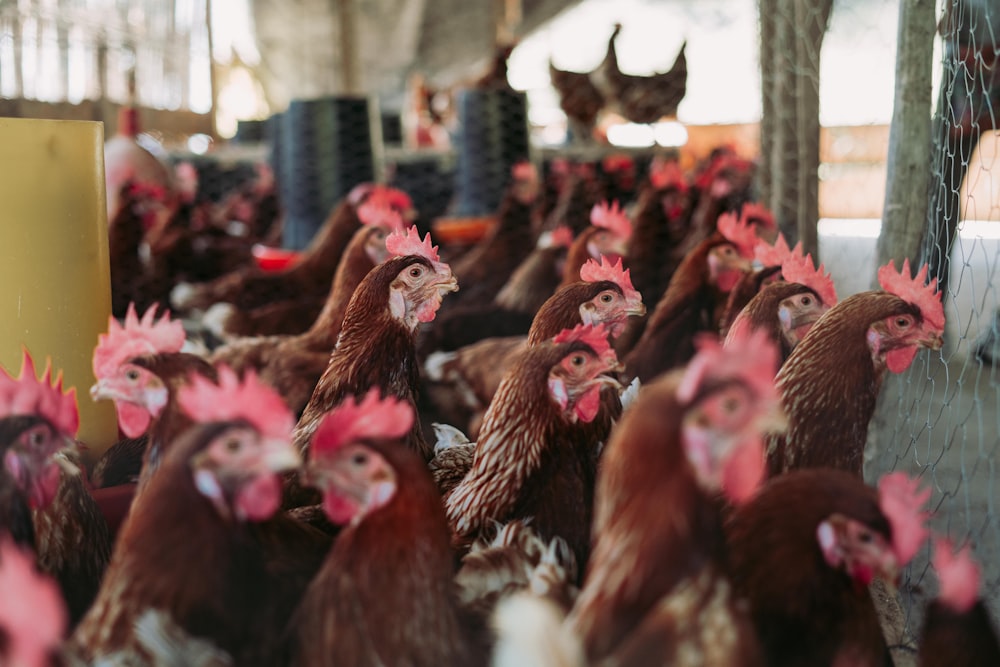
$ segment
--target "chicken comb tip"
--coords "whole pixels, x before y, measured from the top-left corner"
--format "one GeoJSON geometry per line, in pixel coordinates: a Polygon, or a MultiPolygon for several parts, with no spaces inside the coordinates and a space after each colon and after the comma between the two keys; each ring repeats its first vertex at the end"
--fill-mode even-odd
{"type": "Polygon", "coordinates": [[[920,490],[918,479],[912,479],[902,472],[894,472],[883,476],[878,483],[879,506],[891,525],[893,550],[901,566],[909,563],[929,534],[925,523],[931,514],[923,508],[931,494],[930,488],[920,490]]]}
{"type": "Polygon", "coordinates": [[[824,266],[815,267],[811,254],[803,255],[801,244],[797,244],[794,250],[788,253],[781,264],[781,271],[783,279],[787,282],[805,285],[814,291],[825,306],[831,307],[837,303],[837,297],[834,285],[830,274],[824,272],[824,266]]]}
{"type": "Polygon", "coordinates": [[[739,217],[734,212],[728,212],[720,215],[717,220],[717,229],[727,241],[733,244],[741,256],[753,259],[758,239],[754,227],[746,219],[739,217]]]}
{"type": "Polygon", "coordinates": [[[40,377],[36,377],[36,365],[27,349],[22,347],[22,366],[16,378],[0,367],[0,418],[17,415],[36,415],[42,417],[61,433],[72,438],[79,431],[79,415],[75,388],[64,391],[62,387],[62,372],[58,373],[53,383],[52,376],[51,358],[46,358],[46,364],[40,377]]]}
{"type": "Polygon", "coordinates": [[[357,208],[357,216],[362,224],[368,226],[379,226],[392,231],[405,230],[406,225],[400,212],[387,202],[381,201],[374,201],[370,198],[357,208]]]}
{"type": "Polygon", "coordinates": [[[193,372],[187,383],[178,390],[178,402],[184,412],[194,421],[200,423],[211,423],[241,420],[248,422],[261,433],[269,437],[289,439],[296,420],[282,398],[273,388],[260,380],[253,370],[245,371],[242,379],[228,366],[220,364],[218,368],[218,384],[204,376],[193,372]]]}
{"type": "Polygon", "coordinates": [[[634,287],[630,277],[630,269],[623,269],[623,260],[619,257],[613,265],[608,258],[602,254],[599,262],[591,257],[580,269],[580,279],[586,282],[610,281],[618,285],[626,299],[642,299],[634,287]]]}
{"type": "Polygon", "coordinates": [[[911,271],[909,259],[905,258],[900,271],[896,271],[893,259],[878,269],[878,280],[881,288],[918,307],[924,320],[937,329],[943,330],[945,325],[945,317],[940,293],[937,289],[937,282],[934,278],[930,283],[926,282],[928,271],[928,265],[924,264],[914,277],[910,279],[911,271]]]}
{"type": "Polygon", "coordinates": [[[615,354],[608,340],[609,330],[603,322],[596,325],[588,324],[579,324],[572,328],[563,329],[551,340],[558,345],[566,343],[581,342],[589,346],[600,357],[604,357],[610,353],[610,357],[614,358],[615,354]]]}
{"type": "Polygon", "coordinates": [[[706,379],[738,379],[753,387],[762,396],[777,400],[777,392],[774,382],[775,370],[778,364],[779,353],[777,347],[762,330],[756,330],[745,336],[734,337],[724,346],[714,334],[704,334],[695,339],[696,353],[686,367],[676,393],[679,401],[686,403],[694,399],[706,379]]]}
{"type": "Polygon", "coordinates": [[[110,318],[108,332],[99,335],[93,358],[93,369],[95,376],[99,379],[112,375],[122,363],[134,357],[159,353],[171,353],[180,351],[184,344],[186,336],[182,323],[178,320],[171,321],[169,310],[164,310],[159,320],[155,319],[156,304],[151,305],[140,320],[135,312],[134,303],[130,303],[122,326],[110,318]]]}
{"type": "Polygon", "coordinates": [[[347,444],[363,439],[388,439],[401,438],[411,430],[415,417],[410,404],[393,396],[381,397],[378,387],[372,387],[359,402],[354,396],[347,396],[344,401],[324,415],[311,439],[310,456],[313,457],[334,452],[347,444]]]}
{"type": "Polygon", "coordinates": [[[951,541],[943,537],[935,537],[932,560],[939,582],[939,590],[938,599],[943,603],[958,613],[965,613],[973,607],[979,597],[981,569],[979,564],[973,557],[968,543],[956,552],[951,541]]]}
{"type": "Polygon", "coordinates": [[[683,193],[688,191],[688,185],[685,177],[676,160],[668,160],[658,156],[651,161],[649,169],[649,177],[651,185],[657,190],[664,190],[668,188],[675,188],[683,193]]]}
{"type": "Polygon", "coordinates": [[[431,262],[439,262],[438,247],[432,245],[429,231],[421,242],[416,225],[412,225],[405,231],[399,230],[392,232],[386,239],[386,249],[394,256],[398,257],[412,255],[418,255],[431,262]]]}
{"type": "Polygon", "coordinates": [[[610,231],[620,238],[626,239],[630,238],[632,231],[632,225],[629,219],[622,209],[618,201],[616,200],[612,202],[602,202],[594,206],[591,212],[590,220],[592,225],[606,229],[610,231]]]}

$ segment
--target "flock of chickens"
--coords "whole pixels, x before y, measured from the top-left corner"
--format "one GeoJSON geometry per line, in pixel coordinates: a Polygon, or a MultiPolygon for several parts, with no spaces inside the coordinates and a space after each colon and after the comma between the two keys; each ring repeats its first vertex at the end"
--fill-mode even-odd
{"type": "Polygon", "coordinates": [[[1000,648],[979,595],[979,569],[969,553],[927,530],[929,489],[897,472],[868,487],[860,472],[867,430],[885,372],[904,372],[920,349],[940,349],[945,317],[934,283],[906,263],[879,269],[880,288],[839,300],[831,280],[799,247],[789,248],[766,209],[748,202],[753,164],[722,150],[690,176],[669,160],[653,159],[629,207],[613,201],[614,180],[636,165],[556,165],[544,183],[532,165],[515,166],[492,233],[468,250],[444,252],[417,231],[408,195],[383,185],[360,185],[339,204],[297,264],[278,273],[222,262],[214,279],[195,281],[156,252],[164,229],[214,229],[184,242],[193,252],[236,243],[211,224],[180,224],[190,207],[163,214],[155,191],[129,186],[111,226],[114,290],[129,289],[129,301],[96,343],[91,400],[114,400],[122,437],[86,473],[76,444],[77,396],[26,356],[19,376],[0,374],[0,665],[21,667],[92,665],[477,665],[880,666],[893,664],[868,587],[877,577],[890,584],[930,538],[940,589],[921,630],[919,665],[1000,665],[1000,648]],[[212,329],[197,342],[163,306],[212,329]]]}

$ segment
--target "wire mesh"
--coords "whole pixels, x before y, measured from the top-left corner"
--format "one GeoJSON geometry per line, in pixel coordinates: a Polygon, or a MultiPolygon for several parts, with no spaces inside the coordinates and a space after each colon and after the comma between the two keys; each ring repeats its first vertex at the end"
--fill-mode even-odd
{"type": "MultiPolygon", "coordinates": [[[[995,616],[1000,606],[1000,519],[996,506],[997,449],[1000,442],[1000,418],[998,396],[998,303],[995,280],[1000,250],[997,231],[1000,220],[1000,194],[997,190],[997,151],[996,116],[1000,102],[1000,72],[996,66],[1000,48],[1000,7],[990,0],[959,0],[945,2],[939,28],[942,45],[937,105],[933,120],[934,142],[931,155],[932,176],[923,256],[943,286],[947,324],[944,349],[939,353],[924,353],[905,375],[888,377],[870,433],[868,476],[873,479],[892,469],[921,475],[933,488],[934,529],[958,543],[969,542],[983,565],[983,594],[995,616]]],[[[930,552],[926,547],[910,567],[901,590],[906,623],[905,643],[916,641],[925,604],[937,591],[937,581],[928,563],[930,552]]]]}

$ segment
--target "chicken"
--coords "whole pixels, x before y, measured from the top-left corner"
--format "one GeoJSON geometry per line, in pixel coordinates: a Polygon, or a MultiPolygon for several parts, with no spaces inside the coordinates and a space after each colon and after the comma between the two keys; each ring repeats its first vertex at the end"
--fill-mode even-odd
{"type": "MultiPolygon", "coordinates": [[[[449,266],[441,262],[436,247],[432,247],[429,233],[421,243],[416,227],[411,227],[407,233],[395,232],[386,239],[386,246],[393,257],[369,272],[356,289],[348,305],[337,345],[296,427],[293,437],[295,444],[304,452],[322,416],[349,395],[358,395],[376,386],[415,407],[419,378],[415,347],[415,331],[420,323],[433,321],[444,295],[459,288],[449,266]]],[[[424,439],[419,423],[415,423],[407,443],[427,460],[431,457],[431,450],[424,439]]]]}
{"type": "Polygon", "coordinates": [[[251,367],[266,382],[280,393],[294,414],[300,414],[308,402],[318,381],[326,369],[340,332],[347,306],[356,288],[373,268],[387,259],[386,238],[392,231],[405,231],[402,217],[390,207],[374,202],[367,202],[358,207],[358,215],[363,224],[349,243],[339,264],[324,309],[306,333],[294,336],[275,336],[251,338],[234,341],[213,351],[211,361],[215,364],[225,364],[239,371],[251,367]]]}
{"type": "Polygon", "coordinates": [[[595,126],[599,114],[606,104],[604,96],[591,80],[591,72],[577,72],[558,69],[550,58],[549,65],[550,83],[558,94],[560,107],[567,117],[570,140],[574,143],[593,143],[595,126]]]}
{"type": "Polygon", "coordinates": [[[887,666],[892,664],[868,587],[876,576],[894,584],[900,570],[909,562],[927,536],[923,506],[931,491],[919,491],[916,482],[897,472],[880,479],[878,493],[852,473],[829,469],[797,470],[770,480],[755,497],[731,513],[726,528],[732,578],[738,592],[746,597],[769,665],[776,667],[796,665],[834,666],[838,665],[887,666]]]}
{"type": "MultiPolygon", "coordinates": [[[[744,205],[751,200],[751,191],[756,168],[754,163],[739,157],[730,150],[720,150],[715,153],[704,170],[696,175],[693,186],[696,198],[689,222],[689,230],[683,243],[678,246],[676,259],[684,257],[689,251],[714,233],[717,227],[717,221],[722,214],[730,212],[742,212],[744,205]]],[[[773,217],[763,216],[759,209],[750,209],[754,216],[768,231],[760,235],[770,241],[777,230],[773,217]]]]}
{"type": "Polygon", "coordinates": [[[469,545],[491,522],[533,517],[532,526],[544,541],[559,535],[566,539],[581,565],[588,559],[593,480],[596,470],[595,450],[598,443],[582,441],[574,424],[592,422],[601,408],[601,387],[619,384],[608,373],[619,369],[604,326],[580,325],[571,330],[565,330],[551,340],[528,348],[502,381],[481,427],[471,470],[445,499],[446,512],[458,545],[469,545]]]}
{"type": "Polygon", "coordinates": [[[57,495],[60,481],[60,466],[56,455],[70,446],[70,439],[78,431],[79,419],[74,388],[63,394],[61,377],[53,384],[51,380],[51,369],[47,366],[41,379],[36,378],[34,364],[30,356],[25,352],[20,375],[16,379],[0,368],[0,448],[3,464],[0,468],[0,536],[9,535],[19,545],[37,549],[36,531],[30,510],[48,507],[57,495]]]}
{"type": "Polygon", "coordinates": [[[760,665],[755,638],[726,578],[722,521],[717,494],[722,493],[734,504],[746,501],[763,476],[762,434],[782,422],[771,371],[776,350],[760,335],[735,348],[724,349],[710,337],[701,338],[699,351],[689,364],[644,386],[635,405],[626,412],[603,453],[597,484],[593,533],[594,550],[580,595],[565,623],[581,641],[590,664],[645,665],[649,664],[760,665]]]}
{"type": "Polygon", "coordinates": [[[634,232],[630,240],[627,253],[630,267],[636,287],[647,302],[655,302],[661,297],[676,267],[673,262],[668,261],[672,256],[672,252],[683,240],[686,233],[690,205],[689,188],[676,162],[657,157],[651,161],[648,186],[642,190],[636,206],[634,232]]]}
{"type": "Polygon", "coordinates": [[[267,642],[281,632],[264,624],[275,620],[268,616],[268,596],[273,590],[261,549],[248,530],[248,523],[265,521],[279,509],[281,498],[279,473],[300,464],[299,454],[289,442],[294,419],[279,397],[249,374],[241,381],[228,369],[220,373],[220,385],[198,376],[178,391],[178,403],[193,424],[166,451],[159,473],[151,478],[147,490],[137,498],[120,534],[97,600],[71,638],[70,651],[85,662],[115,656],[129,664],[153,664],[147,647],[137,631],[137,622],[149,611],[164,614],[170,625],[199,642],[208,641],[231,656],[233,664],[272,664],[267,642]]]}
{"type": "Polygon", "coordinates": [[[376,386],[358,403],[348,394],[343,403],[324,415],[312,435],[305,476],[323,492],[323,508],[331,520],[344,525],[323,566],[308,589],[291,623],[295,633],[292,666],[342,665],[346,667],[376,665],[468,665],[485,663],[458,605],[453,580],[453,561],[447,524],[436,488],[421,457],[405,442],[416,420],[410,403],[391,396],[381,397],[376,386]]]}
{"type": "Polygon", "coordinates": [[[179,284],[171,294],[171,302],[179,311],[204,310],[217,302],[226,302],[238,309],[250,309],[287,298],[315,297],[318,301],[317,314],[326,295],[343,251],[360,224],[355,209],[370,196],[384,198],[407,214],[413,209],[408,196],[400,191],[370,184],[364,184],[355,188],[331,213],[297,263],[285,270],[273,273],[265,273],[253,265],[225,275],[213,281],[196,285],[179,284]]]}
{"type": "Polygon", "coordinates": [[[634,123],[654,123],[666,116],[676,116],[677,108],[686,93],[687,67],[685,54],[686,42],[681,47],[671,68],[666,72],[645,76],[628,75],[619,70],[615,42],[622,28],[621,24],[615,24],[613,33],[609,39],[606,57],[591,75],[591,79],[606,100],[608,108],[634,123]]]}
{"type": "Polygon", "coordinates": [[[980,567],[972,557],[968,545],[955,554],[950,541],[938,538],[934,544],[933,564],[940,583],[938,597],[928,605],[920,635],[918,651],[918,664],[922,667],[984,667],[1000,664],[1000,644],[989,613],[979,594],[980,567]]]}
{"type": "Polygon", "coordinates": [[[25,352],[20,376],[15,379],[0,369],[0,392],[4,397],[0,412],[0,449],[3,453],[4,466],[0,473],[0,535],[9,534],[19,543],[34,549],[40,569],[57,579],[69,610],[71,627],[78,620],[93,600],[110,555],[111,537],[106,523],[86,486],[78,457],[73,453],[79,418],[74,389],[63,393],[61,376],[52,382],[50,365],[37,379],[32,358],[25,352]]]}
{"type": "Polygon", "coordinates": [[[8,536],[2,535],[0,539],[0,625],[0,664],[16,667],[56,667],[55,657],[58,653],[67,623],[65,607],[55,584],[43,574],[36,571],[32,554],[18,545],[8,536]]]}
{"type": "Polygon", "coordinates": [[[155,209],[159,206],[158,197],[162,196],[162,190],[127,182],[122,188],[119,197],[119,206],[108,224],[109,257],[112,303],[112,314],[123,318],[130,303],[136,301],[145,302],[146,267],[141,256],[141,249],[146,231],[153,223],[155,209]]]}
{"type": "Polygon", "coordinates": [[[176,405],[176,390],[187,383],[192,372],[215,380],[215,368],[200,356],[180,351],[186,337],[180,321],[170,321],[168,312],[156,320],[156,306],[148,309],[140,320],[133,309],[129,310],[123,326],[110,317],[108,333],[100,335],[93,357],[93,370],[97,381],[90,391],[93,400],[109,399],[114,401],[120,430],[130,439],[146,435],[147,444],[139,461],[130,458],[140,450],[129,439],[113,445],[102,458],[129,457],[130,464],[125,466],[136,475],[141,489],[155,470],[166,448],[190,423],[189,419],[176,405]]]}
{"type": "Polygon", "coordinates": [[[579,236],[591,223],[591,214],[593,207],[605,199],[593,164],[586,162],[572,162],[559,160],[553,162],[550,168],[550,175],[556,179],[553,207],[538,220],[541,224],[540,231],[553,230],[562,226],[568,227],[574,236],[579,236]]]}
{"type": "Polygon", "coordinates": [[[779,364],[784,363],[793,349],[803,338],[821,316],[837,303],[836,292],[832,281],[822,265],[818,269],[814,266],[810,254],[803,256],[800,244],[790,251],[782,236],[779,241],[774,247],[762,243],[757,246],[757,260],[768,266],[779,266],[779,281],[770,283],[762,287],[759,293],[749,301],[736,317],[726,335],[726,345],[757,330],[764,330],[780,350],[779,364]]]}
{"type": "Polygon", "coordinates": [[[776,379],[789,420],[788,432],[771,438],[768,451],[769,468],[772,474],[808,467],[829,467],[861,474],[868,428],[886,369],[899,374],[907,369],[920,348],[941,349],[945,321],[943,308],[934,281],[925,286],[927,271],[926,265],[911,279],[909,262],[905,260],[901,271],[897,272],[892,262],[880,268],[877,275],[883,290],[862,292],[842,300],[814,324],[809,334],[798,344],[781,369],[776,379]]]}
{"type": "Polygon", "coordinates": [[[520,162],[512,168],[511,180],[497,214],[497,221],[490,234],[461,256],[451,262],[453,272],[459,283],[464,286],[461,293],[442,314],[460,304],[488,302],[494,298],[516,268],[531,253],[534,243],[532,211],[540,193],[540,185],[537,169],[529,162],[520,162]]]}
{"type": "MultiPolygon", "coordinates": [[[[600,263],[589,259],[580,272],[582,280],[562,288],[545,302],[537,313],[527,336],[490,338],[452,353],[435,355],[426,360],[425,375],[435,383],[428,385],[428,392],[439,410],[452,416],[460,416],[468,422],[466,431],[474,436],[478,431],[483,414],[492,400],[504,376],[525,348],[553,337],[561,331],[579,324],[606,324],[612,337],[619,336],[630,316],[640,316],[646,312],[641,297],[632,285],[628,270],[623,269],[621,260],[612,265],[603,255],[600,263]],[[471,419],[464,415],[472,411],[471,419]],[[455,406],[462,406],[462,410],[456,411],[455,406]]],[[[457,420],[449,419],[448,423],[457,424],[457,420]]],[[[616,418],[620,407],[613,412],[616,418]]]]}
{"type": "Polygon", "coordinates": [[[555,290],[561,279],[560,264],[573,240],[568,228],[561,227],[551,232],[542,232],[532,251],[514,271],[509,279],[490,303],[466,303],[440,315],[430,330],[422,329],[418,338],[418,349],[425,358],[435,352],[457,349],[491,337],[518,335],[526,333],[537,310],[555,290]]]}
{"type": "Polygon", "coordinates": [[[727,294],[744,274],[749,271],[756,238],[752,226],[734,216],[723,216],[719,222],[719,231],[701,243],[686,257],[672,277],[666,291],[657,304],[638,342],[623,358],[628,376],[639,378],[644,383],[661,373],[686,363],[694,355],[694,336],[700,332],[716,332],[727,294]]]}
{"type": "Polygon", "coordinates": [[[591,225],[576,237],[570,247],[564,268],[560,287],[579,281],[581,267],[590,259],[599,260],[603,255],[613,260],[626,256],[629,241],[632,234],[632,224],[617,202],[602,202],[591,209],[590,219],[591,225]]]}

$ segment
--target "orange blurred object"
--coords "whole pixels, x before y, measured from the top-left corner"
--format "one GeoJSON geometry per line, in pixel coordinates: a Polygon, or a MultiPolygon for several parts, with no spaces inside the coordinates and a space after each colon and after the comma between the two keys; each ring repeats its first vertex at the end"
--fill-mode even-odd
{"type": "Polygon", "coordinates": [[[294,265],[299,259],[301,255],[300,251],[277,248],[260,244],[255,244],[252,248],[252,253],[258,265],[263,271],[274,272],[285,270],[294,265]]]}
{"type": "Polygon", "coordinates": [[[487,216],[488,217],[448,218],[437,218],[432,225],[432,238],[435,243],[467,245],[475,243],[483,239],[492,229],[496,223],[495,217],[487,216]]]}

